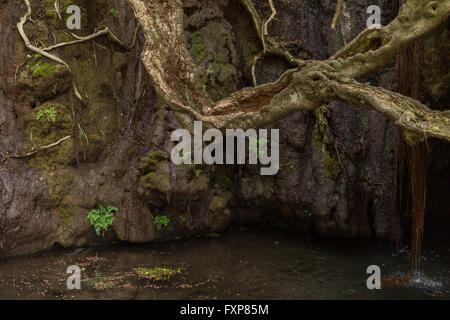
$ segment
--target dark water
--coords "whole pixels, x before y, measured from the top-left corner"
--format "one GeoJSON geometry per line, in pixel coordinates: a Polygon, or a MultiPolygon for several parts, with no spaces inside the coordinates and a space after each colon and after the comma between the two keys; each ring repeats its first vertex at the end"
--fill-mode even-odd
{"type": "Polygon", "coordinates": [[[223,299],[450,299],[450,248],[444,245],[431,250],[425,249],[421,270],[408,285],[399,287],[384,287],[380,290],[368,290],[366,286],[366,267],[374,264],[380,266],[383,277],[403,275],[408,263],[408,250],[391,248],[371,243],[356,243],[326,241],[316,242],[303,239],[294,234],[278,231],[245,230],[228,232],[219,236],[207,235],[203,237],[175,240],[168,243],[155,243],[143,246],[130,246],[120,245],[83,250],[56,250],[38,255],[0,260],[0,299],[223,299]],[[151,268],[158,266],[177,270],[176,274],[167,279],[157,281],[139,277],[137,271],[138,267],[151,268]],[[66,270],[69,265],[78,265],[82,270],[82,290],[68,290],[66,286],[67,277],[66,270]]]}

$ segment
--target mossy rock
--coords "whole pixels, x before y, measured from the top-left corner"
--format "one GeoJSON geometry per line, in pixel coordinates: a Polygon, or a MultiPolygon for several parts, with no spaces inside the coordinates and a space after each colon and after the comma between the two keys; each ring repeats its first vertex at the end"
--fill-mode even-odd
{"type": "Polygon", "coordinates": [[[233,190],[233,182],[231,178],[226,174],[225,170],[222,170],[218,169],[220,170],[216,170],[215,179],[215,181],[217,181],[219,185],[228,190],[233,190]]]}
{"type": "Polygon", "coordinates": [[[28,65],[26,71],[22,72],[18,80],[20,87],[36,98],[42,101],[48,100],[58,95],[65,93],[71,86],[72,81],[70,71],[65,66],[59,65],[55,65],[41,61],[38,65],[34,58],[28,65]]]}
{"type": "Polygon", "coordinates": [[[323,158],[323,162],[325,171],[328,177],[333,180],[337,178],[340,173],[341,170],[338,161],[331,156],[330,154],[325,151],[326,152],[323,152],[324,157],[323,158]]]}
{"type": "Polygon", "coordinates": [[[217,212],[221,211],[226,208],[227,204],[227,201],[221,196],[214,196],[210,202],[208,209],[212,211],[213,212],[217,212]]]}
{"type": "Polygon", "coordinates": [[[164,161],[157,164],[155,171],[148,173],[141,178],[141,184],[145,189],[156,190],[164,194],[172,189],[171,181],[171,177],[168,171],[167,165],[164,161]]]}
{"type": "Polygon", "coordinates": [[[155,165],[161,161],[166,159],[168,158],[167,154],[162,151],[157,151],[153,152],[150,152],[147,156],[142,158],[139,165],[140,169],[144,170],[154,168],[155,165]]]}
{"type": "Polygon", "coordinates": [[[190,50],[191,57],[192,57],[195,63],[198,63],[208,56],[207,52],[204,50],[204,46],[201,44],[194,44],[190,50]]]}
{"type": "Polygon", "coordinates": [[[433,100],[433,108],[442,109],[447,107],[450,94],[450,71],[448,67],[450,60],[450,56],[448,53],[450,50],[450,32],[447,28],[443,28],[437,30],[424,39],[423,67],[421,69],[423,86],[424,90],[433,100]]]}
{"type": "Polygon", "coordinates": [[[121,71],[125,68],[127,63],[127,59],[125,55],[124,54],[119,52],[115,52],[112,57],[112,64],[116,70],[121,71]]]}
{"type": "Polygon", "coordinates": [[[229,226],[231,222],[231,210],[227,208],[224,208],[226,209],[216,212],[212,212],[211,210],[208,216],[208,217],[210,224],[210,230],[213,232],[218,232],[225,231],[229,226]]]}
{"type": "Polygon", "coordinates": [[[218,76],[218,81],[219,81],[224,84],[225,84],[233,79],[237,77],[238,72],[236,68],[236,67],[231,64],[224,64],[220,66],[220,72],[218,76]]]}
{"type": "MultiPolygon", "coordinates": [[[[33,148],[46,146],[54,143],[67,136],[72,135],[73,125],[70,108],[62,104],[49,101],[34,109],[32,115],[32,119],[27,125],[25,131],[26,151],[33,150],[33,148]]],[[[40,169],[53,169],[62,166],[66,166],[74,160],[73,147],[73,139],[67,139],[57,146],[40,152],[30,158],[30,165],[40,169]]]]}
{"type": "Polygon", "coordinates": [[[58,207],[56,210],[58,218],[62,225],[68,226],[73,220],[75,214],[75,210],[74,208],[58,207]]]}

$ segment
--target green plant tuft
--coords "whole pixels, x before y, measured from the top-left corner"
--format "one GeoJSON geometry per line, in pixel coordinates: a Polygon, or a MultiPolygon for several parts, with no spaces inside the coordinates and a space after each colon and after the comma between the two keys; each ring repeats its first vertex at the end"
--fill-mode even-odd
{"type": "Polygon", "coordinates": [[[136,269],[136,273],[141,277],[151,280],[155,281],[168,280],[173,276],[182,272],[180,268],[176,270],[171,269],[163,267],[156,267],[152,268],[144,267],[140,267],[136,269]]]}
{"type": "Polygon", "coordinates": [[[119,13],[115,8],[111,8],[110,11],[110,12],[113,16],[114,18],[118,18],[119,13]]]}
{"type": "Polygon", "coordinates": [[[119,210],[117,208],[113,206],[109,206],[106,208],[102,206],[99,206],[99,208],[93,210],[89,213],[87,218],[89,219],[92,226],[94,226],[97,236],[98,234],[99,236],[102,231],[106,231],[112,224],[114,220],[114,212],[116,212],[119,210]]]}
{"type": "Polygon", "coordinates": [[[54,107],[49,108],[44,110],[41,110],[37,113],[36,120],[40,120],[41,117],[46,116],[48,121],[52,120],[52,122],[56,122],[56,112],[54,107]]]}
{"type": "Polygon", "coordinates": [[[154,224],[159,232],[161,230],[163,226],[167,228],[168,227],[170,223],[170,219],[166,216],[156,216],[154,219],[154,224]]]}

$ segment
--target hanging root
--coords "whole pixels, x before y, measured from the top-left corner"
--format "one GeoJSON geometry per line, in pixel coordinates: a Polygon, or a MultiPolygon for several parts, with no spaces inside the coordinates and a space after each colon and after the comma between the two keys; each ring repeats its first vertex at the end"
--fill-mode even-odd
{"type": "MultiPolygon", "coordinates": [[[[32,12],[30,0],[24,0],[27,8],[27,12],[20,20],[17,25],[18,31],[26,47],[30,50],[45,57],[50,60],[64,66],[73,74],[72,70],[68,63],[54,54],[49,53],[49,51],[66,46],[77,44],[84,42],[91,41],[99,37],[106,35],[114,42],[126,50],[130,50],[135,46],[139,25],[135,29],[132,42],[128,47],[109,30],[108,26],[102,30],[87,36],[78,36],[72,33],[71,34],[76,40],[73,41],[57,43],[48,47],[42,44],[44,48],[40,48],[32,44],[29,39],[24,30],[24,25],[29,21],[33,21],[31,18],[32,12]]],[[[24,158],[29,157],[37,153],[57,146],[67,139],[71,138],[71,136],[67,136],[50,145],[41,147],[33,148],[33,150],[23,155],[10,155],[3,158],[0,162],[3,162],[11,158],[24,158]]],[[[82,96],[77,88],[75,81],[73,81],[72,84],[74,96],[85,106],[87,103],[87,94],[85,98],[82,96]]],[[[56,0],[54,4],[56,14],[61,21],[60,6],[59,0],[56,0]]],[[[87,145],[89,142],[86,133],[84,132],[79,123],[76,123],[81,135],[85,138],[87,145]]]]}
{"type": "Polygon", "coordinates": [[[336,10],[332,23],[331,27],[334,31],[335,30],[339,21],[342,10],[342,8],[344,0],[338,0],[338,4],[337,5],[336,10]]]}
{"type": "Polygon", "coordinates": [[[263,34],[262,35],[264,52],[266,52],[266,50],[265,37],[269,35],[268,30],[268,26],[273,19],[274,19],[277,14],[277,12],[273,4],[273,0],[268,0],[270,7],[272,12],[268,19],[264,21],[262,29],[263,34]]]}
{"type": "Polygon", "coordinates": [[[0,162],[4,162],[8,160],[13,158],[15,159],[31,157],[39,152],[50,149],[59,145],[70,138],[73,138],[70,135],[63,138],[62,138],[56,142],[49,145],[39,147],[35,147],[30,151],[25,154],[19,155],[18,154],[6,155],[1,158],[0,157],[0,162]]]}
{"type": "Polygon", "coordinates": [[[241,2],[251,17],[256,31],[263,47],[263,51],[254,58],[252,63],[251,70],[253,83],[256,88],[257,82],[255,74],[256,65],[264,56],[268,55],[272,55],[277,56],[283,59],[289,63],[293,67],[298,67],[304,60],[296,58],[292,55],[286,50],[282,49],[279,43],[274,40],[269,38],[268,25],[275,19],[277,12],[272,0],[268,0],[269,5],[271,9],[271,15],[267,19],[263,21],[259,15],[251,0],[241,0],[241,2]]]}
{"type": "MultiPolygon", "coordinates": [[[[24,26],[27,21],[32,21],[31,16],[32,12],[30,0],[24,0],[27,7],[27,12],[20,20],[17,26],[19,33],[28,49],[49,59],[59,64],[63,65],[72,73],[70,66],[63,60],[55,55],[49,53],[48,51],[58,48],[93,40],[94,39],[106,35],[124,49],[131,50],[135,45],[137,37],[138,25],[135,29],[133,39],[131,44],[127,46],[110,31],[108,27],[106,27],[102,30],[91,35],[83,37],[71,33],[72,36],[78,40],[59,43],[49,47],[39,48],[31,44],[24,30],[24,26]]],[[[73,87],[75,95],[83,104],[87,103],[86,99],[81,96],[76,86],[75,82],[73,82],[73,87]]],[[[59,1],[55,1],[55,9],[61,20],[59,12],[59,1]]]]}
{"type": "Polygon", "coordinates": [[[60,21],[62,21],[62,18],[60,13],[59,0],[55,0],[54,7],[55,7],[55,11],[60,21]]]}

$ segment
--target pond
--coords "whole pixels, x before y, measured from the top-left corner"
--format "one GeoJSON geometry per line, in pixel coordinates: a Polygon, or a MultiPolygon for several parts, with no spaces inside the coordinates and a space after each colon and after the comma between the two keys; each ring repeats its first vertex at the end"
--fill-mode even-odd
{"type": "Polygon", "coordinates": [[[356,242],[308,239],[289,232],[261,229],[240,229],[221,234],[205,234],[163,243],[154,243],[143,245],[127,245],[119,243],[111,246],[82,249],[55,249],[41,254],[0,260],[0,299],[450,299],[450,248],[446,246],[436,246],[431,250],[425,248],[420,272],[416,273],[412,281],[407,286],[384,287],[380,290],[367,290],[366,281],[369,276],[366,272],[368,265],[379,265],[383,277],[402,276],[408,265],[408,250],[404,248],[397,249],[384,244],[365,241],[356,242]],[[81,270],[81,290],[68,290],[66,283],[68,277],[67,268],[76,264],[81,270]]]}

